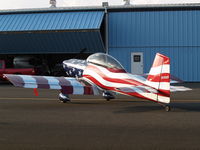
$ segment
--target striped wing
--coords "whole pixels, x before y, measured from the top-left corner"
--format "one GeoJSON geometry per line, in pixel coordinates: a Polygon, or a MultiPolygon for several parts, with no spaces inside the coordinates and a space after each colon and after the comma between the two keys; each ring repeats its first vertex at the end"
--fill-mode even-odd
{"type": "Polygon", "coordinates": [[[9,81],[15,85],[15,86],[27,88],[34,88],[53,89],[57,89],[63,91],[61,92],[65,94],[84,95],[98,95],[99,93],[97,87],[89,84],[87,85],[81,82],[74,78],[62,77],[43,76],[39,76],[21,75],[17,75],[5,74],[5,75],[9,81]]]}

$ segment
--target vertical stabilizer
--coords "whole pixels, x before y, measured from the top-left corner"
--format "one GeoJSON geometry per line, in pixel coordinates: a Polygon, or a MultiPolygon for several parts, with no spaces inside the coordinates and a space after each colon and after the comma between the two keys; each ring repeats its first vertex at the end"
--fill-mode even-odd
{"type": "Polygon", "coordinates": [[[161,54],[157,53],[152,66],[151,68],[148,76],[146,82],[147,85],[152,87],[158,90],[158,94],[157,99],[159,102],[168,103],[170,102],[170,61],[169,57],[166,56],[161,54]]]}

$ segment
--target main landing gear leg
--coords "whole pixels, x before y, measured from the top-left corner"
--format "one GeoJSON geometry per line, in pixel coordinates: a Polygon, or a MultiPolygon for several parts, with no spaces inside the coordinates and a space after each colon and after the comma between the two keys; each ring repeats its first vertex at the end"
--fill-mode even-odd
{"type": "Polygon", "coordinates": [[[60,92],[59,97],[60,102],[64,103],[69,102],[70,102],[70,99],[68,95],[66,94],[61,93],[60,92]]]}

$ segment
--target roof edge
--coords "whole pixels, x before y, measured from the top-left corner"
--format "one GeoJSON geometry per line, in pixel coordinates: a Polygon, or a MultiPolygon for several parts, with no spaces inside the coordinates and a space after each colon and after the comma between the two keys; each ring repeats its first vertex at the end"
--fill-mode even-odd
{"type": "Polygon", "coordinates": [[[95,6],[90,6],[92,7],[64,7],[48,8],[31,8],[27,9],[29,8],[23,9],[12,9],[4,10],[0,10],[0,14],[12,14],[21,13],[19,14],[28,13],[44,13],[53,12],[51,13],[58,12],[68,12],[83,11],[103,11],[104,9],[103,7],[99,6],[93,7],[95,6]]]}
{"type": "MultiPolygon", "coordinates": [[[[83,6],[79,7],[66,7],[48,8],[38,8],[20,9],[16,9],[0,10],[0,14],[5,14],[28,13],[40,13],[57,12],[66,12],[83,11],[104,11],[105,9],[105,7],[99,6],[83,6]]],[[[200,8],[200,3],[184,3],[180,4],[148,4],[124,5],[112,5],[107,7],[108,12],[109,11],[113,11],[120,10],[122,11],[133,10],[143,9],[141,10],[150,9],[165,9],[169,8],[172,9],[190,8],[200,8]]]]}

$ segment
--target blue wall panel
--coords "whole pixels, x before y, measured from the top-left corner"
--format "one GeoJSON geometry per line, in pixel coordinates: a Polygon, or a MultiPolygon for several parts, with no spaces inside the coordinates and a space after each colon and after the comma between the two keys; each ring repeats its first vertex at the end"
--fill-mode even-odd
{"type": "Polygon", "coordinates": [[[130,56],[131,52],[143,52],[144,58],[144,72],[148,73],[152,63],[156,52],[160,52],[167,55],[171,58],[171,70],[172,74],[186,81],[200,81],[200,68],[199,70],[200,62],[200,10],[188,10],[180,11],[182,10],[176,11],[154,11],[120,12],[113,12],[109,14],[109,53],[118,59],[124,65],[126,69],[130,72],[131,68],[131,60],[130,56]]]}
{"type": "Polygon", "coordinates": [[[200,53],[200,49],[198,48],[192,48],[180,47],[172,48],[160,47],[158,48],[111,48],[109,52],[111,55],[118,59],[128,72],[131,72],[131,52],[143,52],[144,62],[144,73],[148,73],[151,67],[156,53],[159,52],[166,55],[170,57],[171,61],[171,74],[176,76],[185,81],[200,81],[200,68],[199,70],[200,64],[200,58],[199,60],[200,53]]]}
{"type": "Polygon", "coordinates": [[[109,47],[125,47],[148,46],[200,46],[200,10],[193,10],[191,11],[155,11],[133,12],[114,12],[109,14],[109,47]]]}

